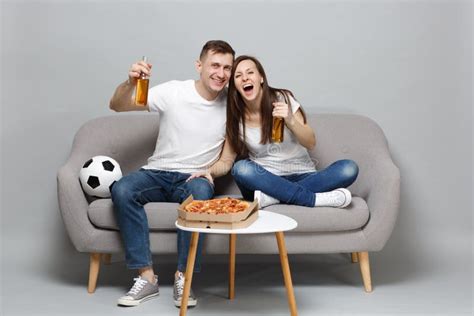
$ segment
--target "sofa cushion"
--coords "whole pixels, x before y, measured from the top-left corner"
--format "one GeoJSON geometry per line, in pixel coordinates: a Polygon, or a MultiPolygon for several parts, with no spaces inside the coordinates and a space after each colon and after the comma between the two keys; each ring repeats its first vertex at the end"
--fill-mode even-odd
{"type": "MultiPolygon", "coordinates": [[[[161,202],[154,202],[145,204],[145,211],[147,215],[150,230],[168,231],[172,231],[176,230],[175,223],[177,216],[177,209],[179,205],[178,203],[161,202]]],[[[88,215],[90,220],[94,226],[107,229],[119,230],[116,220],[113,208],[113,204],[111,199],[98,199],[89,204],[88,215]]]]}
{"type": "Polygon", "coordinates": [[[264,209],[270,211],[282,214],[291,217],[297,221],[298,225],[294,232],[319,232],[342,231],[352,230],[361,228],[368,222],[370,215],[366,201],[359,197],[353,197],[350,205],[345,208],[321,207],[312,208],[293,205],[278,204],[269,206],[264,209]]]}
{"type": "MultiPolygon", "coordinates": [[[[352,202],[347,208],[342,209],[327,207],[312,208],[282,204],[270,206],[264,209],[289,216],[293,218],[298,222],[298,226],[293,232],[314,232],[343,231],[352,230],[360,228],[366,224],[369,218],[369,213],[367,205],[363,199],[358,197],[353,197],[352,202]]],[[[145,209],[148,219],[150,230],[155,231],[172,231],[176,230],[174,223],[176,220],[178,203],[154,202],[145,205],[145,209]]],[[[90,220],[94,226],[106,229],[118,230],[118,226],[116,222],[111,199],[99,199],[94,201],[89,205],[88,214],[90,220]]]]}

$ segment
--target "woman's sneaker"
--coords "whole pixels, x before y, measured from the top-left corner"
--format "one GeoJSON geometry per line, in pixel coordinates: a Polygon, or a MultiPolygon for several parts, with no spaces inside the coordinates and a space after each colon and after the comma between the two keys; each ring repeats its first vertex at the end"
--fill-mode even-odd
{"type": "MultiPolygon", "coordinates": [[[[173,296],[175,305],[176,307],[180,307],[181,305],[184,289],[185,278],[183,273],[178,271],[177,275],[175,275],[174,288],[173,296]]],[[[188,307],[190,306],[194,306],[197,304],[197,300],[191,288],[188,300],[188,307]]]]}
{"type": "Polygon", "coordinates": [[[328,206],[332,207],[343,208],[347,206],[351,203],[351,199],[352,197],[350,191],[344,188],[339,188],[329,192],[320,193],[316,193],[315,205],[316,207],[321,206],[328,206]]]}
{"type": "Polygon", "coordinates": [[[140,276],[138,278],[134,278],[135,283],[126,295],[118,299],[118,305],[125,306],[137,306],[142,302],[157,296],[159,295],[158,277],[155,275],[156,282],[153,284],[148,281],[140,276]]]}
{"type": "Polygon", "coordinates": [[[257,200],[259,205],[259,208],[263,208],[274,204],[278,204],[281,202],[280,201],[262,192],[263,191],[256,190],[254,193],[254,200],[257,200]]]}

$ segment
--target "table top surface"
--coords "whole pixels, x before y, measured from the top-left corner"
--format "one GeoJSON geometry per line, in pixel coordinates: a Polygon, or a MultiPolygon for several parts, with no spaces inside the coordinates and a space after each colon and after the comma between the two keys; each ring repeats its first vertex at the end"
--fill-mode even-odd
{"type": "Polygon", "coordinates": [[[285,215],[267,211],[259,210],[258,217],[254,223],[249,226],[245,228],[235,229],[222,229],[200,228],[184,227],[175,222],[176,227],[180,229],[185,231],[205,233],[226,234],[252,234],[269,233],[287,231],[291,230],[297,227],[297,222],[293,219],[285,215]]]}

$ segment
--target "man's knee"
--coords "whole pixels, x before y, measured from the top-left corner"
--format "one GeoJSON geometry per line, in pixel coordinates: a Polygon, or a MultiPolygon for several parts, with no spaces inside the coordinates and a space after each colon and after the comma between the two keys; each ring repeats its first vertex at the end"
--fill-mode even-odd
{"type": "Polygon", "coordinates": [[[200,200],[206,200],[212,198],[214,194],[214,188],[213,186],[207,179],[203,178],[195,178],[188,183],[187,188],[188,193],[193,195],[193,199],[200,200]]]}
{"type": "Polygon", "coordinates": [[[118,201],[130,198],[132,197],[131,193],[132,191],[130,186],[127,180],[127,177],[122,177],[121,179],[113,183],[110,190],[111,194],[112,201],[115,203],[120,202],[118,201]]]}

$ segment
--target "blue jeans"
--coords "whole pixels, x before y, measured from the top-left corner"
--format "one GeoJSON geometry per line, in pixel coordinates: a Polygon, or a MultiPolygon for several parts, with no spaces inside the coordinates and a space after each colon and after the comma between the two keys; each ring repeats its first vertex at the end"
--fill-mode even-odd
{"type": "Polygon", "coordinates": [[[254,191],[258,190],[281,201],[282,203],[313,207],[316,199],[315,193],[326,192],[343,187],[347,187],[353,183],[357,177],[358,173],[358,166],[353,160],[339,160],[322,170],[306,173],[283,176],[276,175],[268,171],[260,165],[247,159],[236,162],[232,169],[232,174],[243,196],[247,200],[253,200],[254,191]]]}
{"type": "MultiPolygon", "coordinates": [[[[152,256],[150,248],[149,229],[147,217],[143,206],[150,202],[173,202],[182,203],[191,193],[194,199],[200,200],[212,198],[214,191],[213,185],[205,178],[196,178],[188,182],[184,181],[191,175],[186,173],[141,169],[123,177],[117,182],[113,184],[111,191],[115,214],[124,244],[127,268],[136,269],[152,266],[152,256]]],[[[184,272],[186,269],[191,233],[177,229],[178,270],[184,272]]],[[[200,271],[200,262],[202,243],[200,237],[196,257],[195,272],[200,271]]]]}

